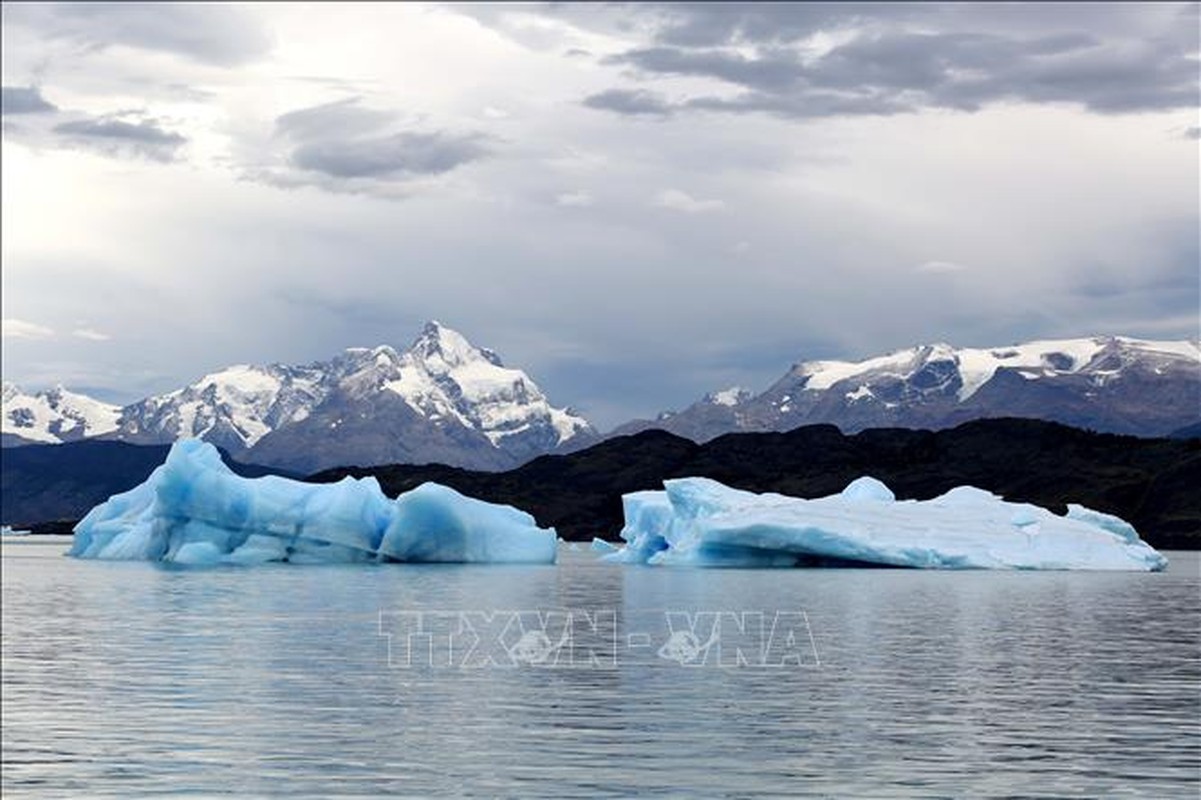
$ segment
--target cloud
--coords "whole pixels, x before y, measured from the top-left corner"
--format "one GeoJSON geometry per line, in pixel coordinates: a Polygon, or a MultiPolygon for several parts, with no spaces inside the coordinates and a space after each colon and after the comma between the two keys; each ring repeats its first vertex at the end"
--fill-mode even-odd
{"type": "Polygon", "coordinates": [[[1201,139],[1201,127],[1197,126],[1193,126],[1186,129],[1183,134],[1185,138],[1195,140],[1201,139]]]}
{"type": "Polygon", "coordinates": [[[305,141],[309,140],[356,136],[381,131],[397,117],[395,113],[364,107],[361,103],[361,97],[357,96],[304,108],[282,114],[274,121],[277,134],[305,141]]]}
{"type": "Polygon", "coordinates": [[[915,271],[922,273],[937,274],[948,274],[966,271],[967,267],[957,263],[945,261],[932,260],[922,263],[915,267],[915,271]]]}
{"type": "Polygon", "coordinates": [[[130,122],[112,116],[76,119],[54,125],[53,132],[61,136],[66,144],[97,151],[107,155],[139,157],[160,162],[169,162],[175,159],[180,148],[187,143],[187,138],[180,134],[165,130],[154,119],[143,119],[138,122],[130,122]]]}
{"type": "Polygon", "coordinates": [[[109,335],[91,328],[81,328],[73,330],[72,335],[78,338],[91,341],[107,341],[111,339],[109,335]]]}
{"type": "Polygon", "coordinates": [[[490,139],[480,132],[419,129],[404,123],[397,113],[363,106],[359,96],[287,112],[276,119],[274,129],[275,151],[284,150],[283,162],[247,168],[246,177],[280,187],[313,186],[334,192],[369,193],[391,197],[404,196],[403,185],[418,179],[436,177],[491,155],[490,139]]]}
{"type": "Polygon", "coordinates": [[[594,198],[586,191],[581,190],[557,195],[555,199],[555,203],[560,206],[567,207],[575,207],[579,208],[592,206],[594,203],[594,198]]]}
{"type": "Polygon", "coordinates": [[[179,151],[189,140],[182,134],[165,129],[160,121],[136,110],[128,110],[98,116],[76,111],[62,109],[46,100],[38,87],[3,86],[4,134],[39,148],[66,149],[84,149],[112,157],[129,157],[161,162],[175,161],[179,151]],[[19,125],[8,118],[20,116],[19,125]]]}
{"type": "Polygon", "coordinates": [[[232,7],[273,27],[282,45],[263,62],[236,71],[182,52],[118,43],[104,30],[45,37],[9,18],[19,4],[4,6],[5,83],[33,87],[60,110],[4,116],[5,200],[3,264],[5,315],[50,324],[58,334],[41,341],[5,340],[5,378],[71,379],[82,365],[108,371],[93,383],[166,391],[225,363],[310,362],[354,343],[404,342],[426,317],[446,318],[533,375],[556,402],[603,410],[601,426],[685,404],[722,384],[765,386],[798,358],[855,358],[940,338],[970,345],[1117,331],[1168,338],[1196,334],[1196,250],[1167,251],[1197,241],[1197,140],[1179,138],[1198,122],[1192,110],[1130,115],[1088,110],[1142,104],[1181,82],[1174,68],[1196,52],[1196,29],[1167,5],[744,4],[485,6],[503,16],[558,16],[545,49],[517,45],[449,5],[355,4],[316,14],[286,4],[194,6],[219,15],[232,7]],[[142,160],[138,147],[172,151],[146,124],[188,140],[173,153],[186,169],[81,157],[64,148],[142,160]],[[950,274],[916,270],[936,258],[970,267],[950,274]],[[93,325],[113,339],[99,344],[71,334],[93,325]]]}
{"type": "Polygon", "coordinates": [[[12,318],[4,318],[0,323],[0,331],[3,339],[29,339],[33,340],[54,337],[54,330],[45,326],[23,320],[12,318]]]}
{"type": "Polygon", "coordinates": [[[826,117],[870,115],[887,116],[916,110],[914,106],[905,102],[888,98],[876,93],[858,96],[828,91],[810,91],[802,94],[785,95],[757,92],[747,92],[734,97],[702,96],[690,98],[674,107],[672,111],[693,110],[740,113],[762,112],[793,119],[809,119],[826,117]]]}
{"type": "Polygon", "coordinates": [[[237,6],[210,4],[124,3],[48,3],[44,4],[9,4],[5,6],[5,24],[22,26],[32,29],[43,39],[64,40],[89,49],[103,49],[120,46],[174,54],[200,63],[224,67],[238,66],[261,58],[271,50],[272,43],[267,31],[254,15],[237,6]]]}
{"type": "Polygon", "coordinates": [[[723,201],[716,199],[703,200],[695,198],[680,190],[674,189],[667,189],[660,193],[655,200],[655,205],[662,208],[689,213],[701,213],[721,210],[726,205],[723,201]]]}
{"type": "Polygon", "coordinates": [[[804,69],[797,52],[785,50],[774,50],[753,58],[740,53],[714,49],[693,49],[663,46],[648,48],[634,49],[606,59],[606,63],[631,66],[642,72],[716,78],[731,83],[763,90],[784,90],[796,85],[801,79],[804,69]]]}
{"type": "Polygon", "coordinates": [[[671,104],[660,94],[645,90],[611,89],[585,97],[583,104],[588,107],[599,110],[606,110],[629,116],[666,116],[673,112],[671,104]]]}
{"type": "Polygon", "coordinates": [[[57,110],[56,106],[45,99],[37,87],[2,86],[0,98],[0,108],[3,116],[38,113],[53,112],[57,110]]]}
{"type": "Polygon", "coordinates": [[[934,9],[854,5],[802,9],[790,4],[755,4],[744,9],[717,4],[712,8],[685,4],[658,9],[661,22],[651,46],[631,47],[605,59],[605,63],[627,67],[641,80],[681,77],[710,80],[741,90],[738,96],[696,89],[689,98],[673,102],[641,89],[616,88],[585,97],[584,105],[625,115],[668,114],[677,111],[763,112],[793,118],[857,115],[885,115],[935,108],[971,111],[1002,102],[1072,103],[1095,113],[1135,113],[1196,107],[1199,94],[1197,43],[1174,32],[1182,21],[1170,13],[1127,11],[1129,31],[1115,25],[1096,31],[1088,31],[1088,12],[1075,19],[1051,15],[1045,30],[1017,24],[1014,19],[985,10],[950,9],[940,16],[934,9]]]}
{"type": "Polygon", "coordinates": [[[436,131],[432,132],[403,132],[385,136],[346,141],[327,139],[302,144],[293,151],[291,162],[302,169],[321,173],[336,178],[386,178],[422,175],[438,175],[482,157],[489,152],[478,134],[457,134],[436,131]]]}
{"type": "Polygon", "coordinates": [[[922,11],[906,4],[874,4],[870,7],[848,3],[715,3],[695,2],[648,4],[658,7],[660,22],[655,36],[658,41],[675,46],[707,47],[766,40],[787,43],[803,40],[820,30],[836,28],[860,21],[865,17],[896,19],[908,19],[921,15],[922,11]]]}

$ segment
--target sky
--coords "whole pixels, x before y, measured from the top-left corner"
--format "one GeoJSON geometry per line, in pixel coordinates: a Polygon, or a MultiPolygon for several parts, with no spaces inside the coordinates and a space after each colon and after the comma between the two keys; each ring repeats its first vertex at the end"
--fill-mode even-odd
{"type": "Polygon", "coordinates": [[[863,357],[931,341],[986,347],[1039,338],[1119,334],[1148,338],[1197,338],[1201,297],[1199,4],[308,4],[20,4],[3,4],[2,294],[4,378],[31,390],[59,383],[122,403],[172,389],[231,363],[315,362],[350,346],[406,345],[435,318],[529,372],[555,403],[576,408],[602,429],[690,404],[706,392],[735,384],[762,391],[798,360],[863,357]]]}

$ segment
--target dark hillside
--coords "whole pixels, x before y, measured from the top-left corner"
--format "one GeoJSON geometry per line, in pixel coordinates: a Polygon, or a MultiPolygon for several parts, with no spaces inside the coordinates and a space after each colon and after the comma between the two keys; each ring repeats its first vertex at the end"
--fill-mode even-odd
{"type": "Polygon", "coordinates": [[[394,495],[432,479],[473,496],[526,509],[545,525],[554,525],[565,539],[582,540],[595,536],[614,538],[622,525],[620,497],[624,492],[659,488],[662,478],[706,476],[741,489],[816,498],[839,491],[854,478],[868,473],[888,484],[900,498],[928,499],[965,483],[989,490],[1010,500],[1035,503],[1062,512],[1070,502],[1118,515],[1133,523],[1147,541],[1160,548],[1201,549],[1201,444],[1201,440],[1149,439],[1084,431],[1054,423],[1017,419],[989,419],[937,432],[879,428],[847,436],[831,425],[806,426],[784,433],[727,434],[702,445],[658,430],[612,439],[570,455],[544,456],[506,473],[482,473],[435,466],[402,465],[328,470],[309,479],[328,482],[346,476],[376,475],[387,494],[394,495]]]}
{"type": "MultiPolygon", "coordinates": [[[[112,495],[129,490],[144,481],[155,468],[164,462],[170,449],[169,445],[136,445],[117,441],[85,440],[77,442],[50,445],[36,444],[0,450],[0,523],[24,526],[55,521],[75,521],[112,495]]],[[[236,472],[246,477],[286,473],[232,461],[223,450],[222,458],[236,472]]],[[[45,532],[70,532],[70,524],[65,522],[57,526],[40,528],[45,532]]]]}

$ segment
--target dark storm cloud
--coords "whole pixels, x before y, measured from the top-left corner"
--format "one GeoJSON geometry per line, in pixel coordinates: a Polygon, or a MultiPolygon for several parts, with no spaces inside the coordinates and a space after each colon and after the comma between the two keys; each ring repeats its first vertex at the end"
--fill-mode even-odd
{"type": "Polygon", "coordinates": [[[254,16],[235,6],[214,4],[121,3],[19,4],[5,4],[5,23],[28,27],[45,39],[68,41],[89,49],[101,49],[116,45],[176,54],[198,62],[227,67],[240,65],[264,56],[271,48],[270,36],[254,16]]]}
{"type": "Polygon", "coordinates": [[[247,173],[251,178],[282,187],[309,185],[335,192],[378,192],[394,196],[397,185],[416,178],[441,175],[492,154],[488,137],[476,131],[417,130],[403,124],[395,112],[363,107],[358,96],[284,113],[275,120],[275,139],[284,148],[286,164],[247,173]]]}
{"type": "Polygon", "coordinates": [[[657,116],[664,116],[672,112],[671,104],[661,94],[644,90],[610,89],[587,97],[583,104],[594,109],[613,111],[622,114],[634,116],[640,115],[657,116]]]}
{"type": "Polygon", "coordinates": [[[54,126],[53,132],[62,137],[67,146],[78,146],[110,155],[139,157],[162,162],[174,161],[178,151],[187,141],[186,136],[162,129],[155,120],[145,119],[138,122],[130,122],[116,118],[85,118],[63,122],[54,126]]]}
{"type": "MultiPolygon", "coordinates": [[[[1199,101],[1198,35],[1194,9],[1077,6],[1024,7],[1019,14],[1007,8],[954,5],[772,4],[653,4],[623,9],[654,21],[650,46],[633,47],[603,61],[627,67],[639,79],[676,76],[713,79],[743,90],[735,96],[701,93],[675,103],[637,102],[633,89],[617,88],[587,97],[584,104],[626,115],[665,114],[680,110],[757,111],[799,118],[861,114],[890,114],[936,107],[972,111],[996,102],[1075,103],[1095,113],[1151,112],[1195,107],[1199,101]],[[819,32],[851,38],[818,56],[801,45],[819,32]]],[[[572,23],[588,22],[586,15],[571,14],[572,23]]]]}
{"type": "Polygon", "coordinates": [[[22,114],[53,112],[57,110],[56,106],[45,99],[37,87],[26,87],[4,86],[0,95],[0,107],[4,116],[22,114]]]}

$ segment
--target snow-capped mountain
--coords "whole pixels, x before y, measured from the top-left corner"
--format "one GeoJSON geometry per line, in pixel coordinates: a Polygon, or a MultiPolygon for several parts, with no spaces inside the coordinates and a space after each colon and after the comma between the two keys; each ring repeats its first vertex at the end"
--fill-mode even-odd
{"type": "Polygon", "coordinates": [[[348,350],[324,367],[323,395],[306,416],[263,436],[246,452],[246,461],[306,471],[337,465],[435,462],[482,469],[504,469],[566,446],[578,447],[595,439],[596,433],[587,421],[569,409],[553,407],[534,381],[521,370],[505,367],[495,352],[475,347],[458,332],[431,321],[411,347],[400,353],[387,346],[348,350]]]}
{"type": "MultiPolygon", "coordinates": [[[[304,472],[340,465],[430,461],[475,468],[505,468],[571,443],[577,445],[596,437],[592,425],[569,409],[554,407],[524,371],[505,367],[494,352],[474,346],[458,332],[432,321],[407,351],[385,346],[349,349],[329,360],[306,365],[237,365],[212,373],[185,387],[120,408],[104,429],[87,433],[142,444],[165,443],[188,437],[202,438],[224,448],[240,460],[304,472]]],[[[10,413],[7,386],[4,405],[5,432],[9,432],[10,413]]],[[[36,441],[63,441],[60,437],[44,435],[36,441]]]]}
{"type": "Polygon", "coordinates": [[[149,397],[124,408],[115,437],[139,444],[160,444],[191,437],[202,438],[233,453],[243,452],[273,430],[304,419],[328,395],[330,374],[324,365],[292,366],[273,364],[265,366],[236,365],[202,377],[192,384],[168,393],[149,397]]]}
{"type": "Polygon", "coordinates": [[[1149,341],[1113,336],[1039,341],[998,348],[956,348],[946,344],[923,345],[860,361],[815,361],[798,363],[762,394],[717,392],[678,413],[661,414],[655,421],[634,421],[613,432],[620,435],[656,426],[701,442],[727,432],[786,430],[805,424],[833,423],[849,433],[871,427],[948,427],[974,418],[1008,416],[1040,418],[1103,431],[1161,436],[1201,420],[1201,347],[1197,341],[1149,341]]]}
{"type": "Polygon", "coordinates": [[[32,394],[25,393],[16,384],[4,382],[0,391],[0,406],[2,413],[0,428],[5,444],[40,443],[55,443],[76,440],[108,433],[116,429],[121,411],[119,406],[108,404],[85,395],[68,391],[61,386],[32,394]]]}
{"type": "MultiPolygon", "coordinates": [[[[492,351],[475,347],[457,332],[432,321],[409,348],[351,348],[329,360],[305,365],[237,365],[205,376],[186,387],[120,408],[61,388],[29,395],[10,383],[3,384],[3,445],[52,443],[96,437],[156,445],[195,436],[217,444],[240,460],[304,473],[335,466],[436,462],[478,469],[504,469],[549,452],[578,449],[598,440],[593,427],[570,409],[555,407],[523,371],[506,367],[492,351]]],[[[1014,416],[1044,419],[1109,432],[1162,436],[1201,423],[1201,345],[1196,341],[1145,341],[1120,336],[1031,342],[998,348],[956,348],[946,344],[924,345],[860,361],[813,361],[798,363],[761,395],[736,387],[711,393],[685,410],[622,425],[611,436],[659,427],[701,442],[729,432],[785,430],[811,423],[833,423],[849,433],[874,426],[942,428],[980,417],[1014,416]]]]}
{"type": "Polygon", "coordinates": [[[452,419],[481,432],[496,446],[521,441],[531,442],[536,449],[554,448],[592,429],[589,423],[569,410],[552,407],[545,396],[528,376],[520,370],[506,368],[494,351],[476,348],[460,334],[435,322],[428,324],[413,346],[401,356],[396,378],[386,384],[386,388],[396,393],[432,420],[452,419]]]}

